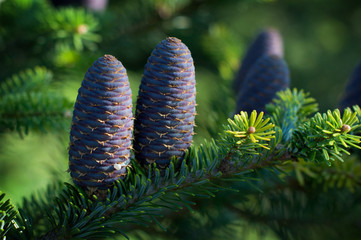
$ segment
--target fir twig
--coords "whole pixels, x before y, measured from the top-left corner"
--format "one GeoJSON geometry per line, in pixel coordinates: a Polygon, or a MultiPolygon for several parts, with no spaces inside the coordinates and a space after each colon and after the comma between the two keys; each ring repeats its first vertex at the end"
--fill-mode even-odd
{"type": "MultiPolygon", "coordinates": [[[[226,190],[239,191],[230,184],[242,181],[251,184],[250,178],[253,174],[264,170],[275,171],[276,178],[283,178],[276,173],[282,171],[282,164],[288,160],[299,161],[306,159],[311,162],[318,163],[327,152],[330,157],[346,151],[351,147],[359,147],[360,137],[353,135],[352,131],[358,127],[356,114],[346,109],[342,117],[336,110],[322,115],[317,113],[313,118],[299,123],[292,136],[290,145],[281,143],[282,135],[274,130],[275,126],[268,118],[264,119],[262,113],[258,114],[254,111],[249,117],[244,111],[228,122],[219,140],[208,142],[198,147],[191,147],[182,161],[178,165],[175,158],[163,174],[155,167],[150,167],[148,173],[138,168],[129,171],[127,179],[123,181],[117,180],[113,189],[109,190],[105,200],[100,200],[94,195],[89,197],[79,188],[68,184],[50,205],[54,207],[54,213],[48,214],[51,226],[43,236],[52,239],[61,238],[66,239],[87,238],[85,239],[104,238],[117,233],[126,236],[124,230],[128,224],[147,225],[151,222],[156,222],[161,228],[165,228],[157,219],[161,218],[165,209],[176,211],[185,208],[192,209],[194,202],[189,198],[206,198],[213,197],[220,191],[226,190]],[[311,152],[315,152],[315,157],[308,157],[311,152]],[[224,163],[229,166],[223,168],[224,163]]],[[[263,186],[252,185],[251,188],[262,190],[263,186]]]]}

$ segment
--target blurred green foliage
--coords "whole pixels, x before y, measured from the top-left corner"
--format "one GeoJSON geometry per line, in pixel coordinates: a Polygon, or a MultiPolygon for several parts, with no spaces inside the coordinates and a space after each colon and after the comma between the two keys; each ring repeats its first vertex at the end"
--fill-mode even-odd
{"type": "MultiPolygon", "coordinates": [[[[48,0],[1,0],[0,5],[0,84],[20,72],[42,66],[50,70],[54,78],[49,87],[73,103],[85,72],[97,58],[105,54],[111,54],[118,58],[127,69],[135,102],[140,81],[145,63],[155,45],[168,36],[174,36],[181,39],[190,49],[195,62],[197,86],[197,110],[195,144],[199,144],[205,138],[216,137],[219,128],[234,111],[235,97],[231,84],[247,48],[255,36],[263,27],[276,27],[283,37],[285,48],[285,59],[291,71],[291,87],[301,88],[310,93],[320,104],[320,112],[337,106],[348,78],[361,57],[361,5],[360,1],[344,0],[291,1],[283,0],[268,1],[244,0],[136,0],[110,1],[107,8],[103,13],[70,6],[55,8],[48,0]]],[[[10,130],[0,126],[0,189],[18,205],[22,198],[56,180],[68,181],[67,166],[67,150],[69,126],[58,129],[49,128],[46,133],[33,132],[22,139],[10,130]]],[[[303,170],[303,163],[295,167],[303,185],[306,180],[302,176],[307,175],[312,178],[312,173],[303,170]]],[[[259,230],[260,235],[252,232],[245,239],[256,239],[264,234],[259,230]]],[[[272,231],[264,230],[266,239],[276,239],[272,231]]],[[[202,225],[203,213],[196,213],[195,219],[199,218],[200,226],[206,226],[207,222],[202,225]]],[[[235,231],[233,225],[229,226],[231,230],[243,235],[242,230],[236,223],[235,231]]],[[[134,232],[134,236],[144,240],[141,229],[134,232]]],[[[344,166],[355,171],[359,169],[359,164],[344,166]]],[[[336,180],[326,188],[337,185],[336,180]]],[[[215,234],[213,239],[225,236],[215,234]]],[[[213,213],[219,217],[219,210],[213,213]]],[[[317,168],[312,171],[323,171],[317,168]]],[[[224,217],[232,213],[228,211],[224,217]]],[[[44,95],[48,89],[43,89],[44,95]]]]}

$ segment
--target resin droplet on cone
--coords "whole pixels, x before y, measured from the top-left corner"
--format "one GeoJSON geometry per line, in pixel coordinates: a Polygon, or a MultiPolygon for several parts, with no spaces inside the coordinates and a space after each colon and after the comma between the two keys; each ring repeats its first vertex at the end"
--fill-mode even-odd
{"type": "Polygon", "coordinates": [[[356,68],[354,70],[349,80],[344,93],[342,99],[340,103],[340,108],[342,109],[356,105],[357,105],[361,106],[361,93],[360,95],[361,89],[361,61],[356,68]]]}
{"type": "Polygon", "coordinates": [[[105,55],[94,62],[87,72],[78,91],[77,99],[74,107],[73,118],[70,135],[69,160],[69,167],[71,176],[75,184],[93,193],[98,189],[103,190],[108,188],[119,178],[124,179],[127,173],[127,167],[129,164],[132,136],[133,123],[132,106],[132,96],[126,71],[122,64],[114,57],[110,55],[105,55]]]}
{"type": "Polygon", "coordinates": [[[239,94],[237,100],[236,113],[239,113],[241,111],[246,111],[250,114],[253,110],[257,110],[257,112],[265,110],[265,105],[269,103],[276,97],[276,93],[289,87],[290,80],[289,77],[289,71],[286,63],[281,57],[273,55],[265,55],[259,59],[250,70],[239,94]]]}
{"type": "Polygon", "coordinates": [[[136,117],[134,127],[134,149],[136,159],[143,165],[151,164],[155,162],[160,169],[168,166],[172,157],[175,156],[181,159],[186,151],[192,143],[196,101],[195,78],[194,66],[190,51],[178,38],[170,37],[159,43],[153,51],[146,64],[139,91],[136,109],[136,117]]]}
{"type": "Polygon", "coordinates": [[[270,28],[264,30],[260,33],[259,33],[254,41],[250,46],[247,51],[242,61],[241,66],[235,78],[233,85],[235,92],[239,92],[243,86],[243,84],[248,73],[257,60],[264,55],[274,55],[278,56],[282,58],[283,56],[283,43],[282,38],[279,32],[276,29],[270,28]]]}

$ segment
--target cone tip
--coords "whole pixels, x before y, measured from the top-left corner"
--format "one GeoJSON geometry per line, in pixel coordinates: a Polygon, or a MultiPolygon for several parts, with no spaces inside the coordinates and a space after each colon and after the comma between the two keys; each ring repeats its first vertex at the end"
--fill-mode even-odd
{"type": "Polygon", "coordinates": [[[181,43],[182,41],[179,39],[175,37],[167,37],[166,40],[167,41],[170,43],[177,44],[181,43]]]}
{"type": "Polygon", "coordinates": [[[105,54],[103,58],[105,58],[103,59],[109,61],[113,61],[117,60],[115,57],[109,54],[105,54]]]}

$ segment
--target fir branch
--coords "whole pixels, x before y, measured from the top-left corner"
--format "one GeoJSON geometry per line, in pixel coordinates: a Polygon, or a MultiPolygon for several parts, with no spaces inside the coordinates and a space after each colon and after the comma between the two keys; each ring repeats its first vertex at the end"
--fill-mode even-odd
{"type": "Polygon", "coordinates": [[[241,112],[238,116],[238,114],[234,116],[234,120],[228,119],[230,129],[225,131],[226,133],[231,134],[234,139],[240,139],[235,143],[247,149],[252,149],[257,147],[261,147],[269,150],[266,143],[258,143],[261,141],[270,141],[274,136],[275,131],[266,131],[273,128],[275,124],[267,124],[271,118],[268,118],[265,120],[262,119],[263,115],[263,111],[257,116],[256,111],[253,111],[250,116],[250,118],[248,118],[247,112],[241,112]],[[251,146],[248,145],[251,144],[251,146]]]}
{"type": "Polygon", "coordinates": [[[17,131],[21,137],[24,133],[27,134],[31,130],[43,131],[52,129],[55,130],[65,129],[70,123],[65,119],[70,119],[71,115],[70,110],[72,107],[72,103],[71,103],[63,97],[50,92],[31,92],[27,93],[23,93],[6,95],[0,98],[0,128],[2,131],[6,130],[17,131]]]}
{"type": "Polygon", "coordinates": [[[32,195],[28,198],[24,198],[22,206],[19,209],[20,216],[17,221],[19,225],[24,227],[23,233],[19,236],[23,239],[33,239],[38,236],[45,234],[46,230],[50,228],[46,217],[51,215],[50,213],[54,212],[53,206],[51,202],[61,191],[63,187],[62,183],[58,182],[48,186],[46,190],[32,195]]]}
{"type": "Polygon", "coordinates": [[[283,169],[278,166],[292,157],[305,158],[312,162],[319,162],[319,157],[326,151],[329,156],[335,154],[335,145],[344,152],[350,147],[358,147],[359,137],[351,134],[353,129],[357,127],[357,121],[356,114],[346,110],[342,118],[337,110],[323,115],[318,114],[314,117],[300,125],[294,132],[291,145],[295,151],[289,153],[286,145],[280,144],[283,135],[273,130],[274,124],[263,118],[263,113],[257,115],[256,111],[249,116],[244,112],[238,115],[225,126],[223,133],[217,142],[213,140],[198,147],[193,146],[189,150],[183,161],[178,162],[175,158],[162,175],[159,169],[150,167],[147,173],[137,167],[130,171],[125,181],[120,180],[116,181],[115,185],[108,193],[104,199],[100,199],[95,195],[89,196],[79,188],[69,184],[64,188],[54,201],[47,203],[55,210],[48,215],[48,223],[52,226],[38,239],[89,239],[104,238],[116,234],[120,234],[126,237],[124,230],[128,224],[147,225],[151,222],[156,222],[161,228],[165,228],[157,219],[163,216],[164,209],[176,211],[185,208],[192,209],[195,203],[191,198],[206,198],[213,197],[220,191],[224,190],[237,192],[238,190],[228,183],[247,182],[253,173],[267,169],[278,172],[283,169]],[[331,147],[317,144],[326,141],[334,141],[331,147]],[[310,159],[306,153],[316,151],[316,157],[310,159]],[[301,144],[303,149],[308,147],[309,152],[299,151],[301,144]],[[316,145],[312,145],[313,141],[316,137],[316,145]],[[229,167],[224,167],[225,163],[229,167]]]}
{"type": "Polygon", "coordinates": [[[342,118],[338,109],[332,111],[334,112],[329,111],[321,116],[320,112],[293,131],[294,133],[290,143],[292,154],[300,158],[303,158],[309,161],[324,161],[330,166],[330,160],[337,160],[343,161],[341,157],[343,153],[350,155],[350,152],[346,150],[351,147],[360,148],[359,144],[361,138],[360,136],[352,135],[351,132],[359,127],[358,120],[356,112],[352,113],[348,108],[344,112],[342,118]]]}
{"type": "Polygon", "coordinates": [[[31,69],[27,69],[9,78],[0,84],[0,96],[4,96],[10,94],[14,94],[27,92],[34,91],[39,91],[47,89],[53,77],[53,75],[50,71],[43,67],[38,67],[38,66],[31,69]]]}
{"type": "Polygon", "coordinates": [[[302,123],[306,121],[308,117],[318,111],[318,104],[316,103],[314,98],[309,97],[309,93],[305,93],[301,90],[293,89],[291,92],[290,88],[277,93],[277,98],[273,99],[272,103],[271,103],[266,106],[267,111],[271,116],[273,124],[274,123],[281,129],[283,134],[282,143],[287,143],[291,138],[294,130],[302,123]]]}
{"type": "Polygon", "coordinates": [[[41,23],[46,27],[46,31],[48,31],[52,40],[53,38],[55,42],[59,44],[66,44],[67,46],[71,46],[75,49],[79,51],[83,50],[85,48],[92,50],[96,49],[96,44],[101,41],[101,36],[96,33],[99,23],[98,19],[84,9],[66,8],[62,8],[62,9],[50,11],[45,14],[41,18],[41,23]]]}
{"type": "Polygon", "coordinates": [[[5,200],[5,198],[4,200],[5,194],[0,191],[0,239],[5,240],[7,236],[8,233],[14,229],[18,231],[22,230],[20,229],[16,222],[16,218],[18,214],[18,210],[15,210],[15,206],[11,203],[9,199],[5,200]]]}
{"type": "MultiPolygon", "coordinates": [[[[55,214],[49,215],[52,229],[46,236],[52,235],[66,239],[75,238],[104,238],[115,233],[126,235],[123,231],[125,224],[133,223],[145,225],[155,221],[161,228],[165,228],[156,219],[162,216],[163,209],[172,209],[176,211],[185,207],[191,209],[194,203],[189,197],[203,198],[208,197],[214,197],[217,192],[223,190],[238,190],[227,187],[227,182],[245,181],[253,171],[264,169],[272,169],[290,157],[285,150],[281,151],[283,155],[279,156],[279,151],[275,146],[280,140],[281,134],[277,140],[272,124],[268,123],[269,119],[263,119],[263,114],[257,115],[254,111],[249,118],[246,113],[242,112],[229,122],[219,142],[212,141],[200,147],[192,147],[188,152],[185,160],[178,164],[173,161],[162,176],[158,168],[150,168],[148,174],[138,171],[129,173],[126,181],[117,181],[113,189],[109,191],[104,201],[99,200],[95,195],[89,197],[80,189],[69,184],[55,200],[55,214]],[[228,168],[221,167],[224,164],[229,164],[228,168]]],[[[323,121],[330,121],[331,115],[325,115],[321,120],[313,118],[301,126],[308,126],[313,122],[320,124],[324,127],[331,125],[323,121]]],[[[346,112],[343,118],[343,123],[348,124],[354,128],[355,114],[346,112]]],[[[341,119],[336,110],[334,124],[335,132],[342,132],[342,125],[335,124],[341,119]]],[[[346,140],[348,142],[356,138],[351,134],[346,140]]],[[[325,133],[323,128],[316,130],[325,133]]],[[[327,149],[332,154],[333,149],[327,149]]]]}
{"type": "MultiPolygon", "coordinates": [[[[156,218],[160,216],[162,208],[182,209],[183,207],[192,208],[193,202],[186,199],[190,196],[197,197],[213,197],[215,193],[225,188],[215,183],[223,179],[234,181],[238,178],[245,179],[247,172],[273,164],[271,159],[262,162],[257,161],[247,164],[243,162],[240,166],[230,168],[228,172],[221,173],[218,169],[221,161],[229,154],[224,155],[229,149],[220,150],[218,145],[213,141],[198,148],[191,148],[178,170],[172,162],[163,177],[157,167],[149,171],[148,175],[140,172],[128,174],[128,180],[124,182],[118,181],[113,190],[109,192],[104,202],[97,200],[97,196],[91,196],[94,200],[90,200],[81,190],[73,186],[69,185],[56,200],[57,210],[52,222],[54,230],[58,232],[58,236],[65,236],[65,238],[88,238],[105,237],[114,231],[123,234],[120,229],[124,223],[146,224],[151,221],[157,222],[156,218]]],[[[228,127],[225,129],[242,129],[241,125],[247,122],[249,127],[255,126],[255,131],[249,134],[241,142],[233,134],[234,144],[227,144],[231,149],[238,145],[247,144],[243,148],[239,148],[234,152],[240,155],[249,155],[260,154],[253,148],[268,147],[262,142],[268,140],[261,137],[257,142],[255,136],[261,136],[272,128],[272,124],[267,124],[268,120],[262,120],[262,113],[257,119],[255,111],[248,120],[246,113],[233,122],[233,128],[228,127]]],[[[230,158],[235,166],[240,162],[240,158],[230,158]]],[[[271,130],[267,136],[272,137],[273,132],[271,130]]]]}
{"type": "Polygon", "coordinates": [[[71,110],[73,104],[64,97],[57,93],[49,90],[53,75],[50,71],[43,67],[36,67],[33,69],[28,69],[13,76],[0,84],[0,131],[10,130],[18,132],[20,136],[27,133],[31,130],[43,131],[53,129],[58,130],[62,130],[67,128],[69,124],[67,120],[71,118],[71,110]]]}
{"type": "Polygon", "coordinates": [[[326,167],[322,164],[316,164],[312,162],[307,162],[301,159],[297,162],[293,161],[286,161],[283,166],[279,166],[284,170],[289,173],[287,178],[294,178],[298,183],[302,187],[312,183],[316,183],[323,187],[323,191],[328,191],[332,189],[337,188],[347,189],[351,192],[355,192],[361,185],[361,165],[360,161],[356,158],[351,156],[347,158],[344,162],[337,161],[330,166],[326,167]]]}
{"type": "MultiPolygon", "coordinates": [[[[352,108],[353,111],[356,112],[357,116],[359,122],[361,122],[361,109],[358,105],[354,105],[352,108]]],[[[358,134],[361,132],[361,128],[354,128],[353,131],[358,134]]],[[[350,110],[352,109],[350,108],[345,108],[350,110]]]]}
{"type": "Polygon", "coordinates": [[[332,239],[336,236],[343,236],[349,234],[349,230],[354,231],[358,221],[359,212],[357,211],[359,204],[359,188],[353,193],[347,189],[328,189],[328,191],[323,191],[324,183],[315,181],[313,178],[307,178],[307,184],[301,187],[292,175],[291,177],[287,177],[287,181],[281,182],[275,185],[272,181],[265,189],[264,193],[250,196],[252,200],[250,201],[235,205],[231,205],[230,208],[235,207],[247,215],[240,215],[240,218],[244,218],[261,224],[265,227],[271,227],[279,236],[282,240],[286,236],[298,239],[304,239],[310,236],[311,233],[317,232],[318,239],[332,239]],[[321,237],[329,234],[334,237],[321,237]],[[339,220],[342,215],[342,221],[339,220]]]}

